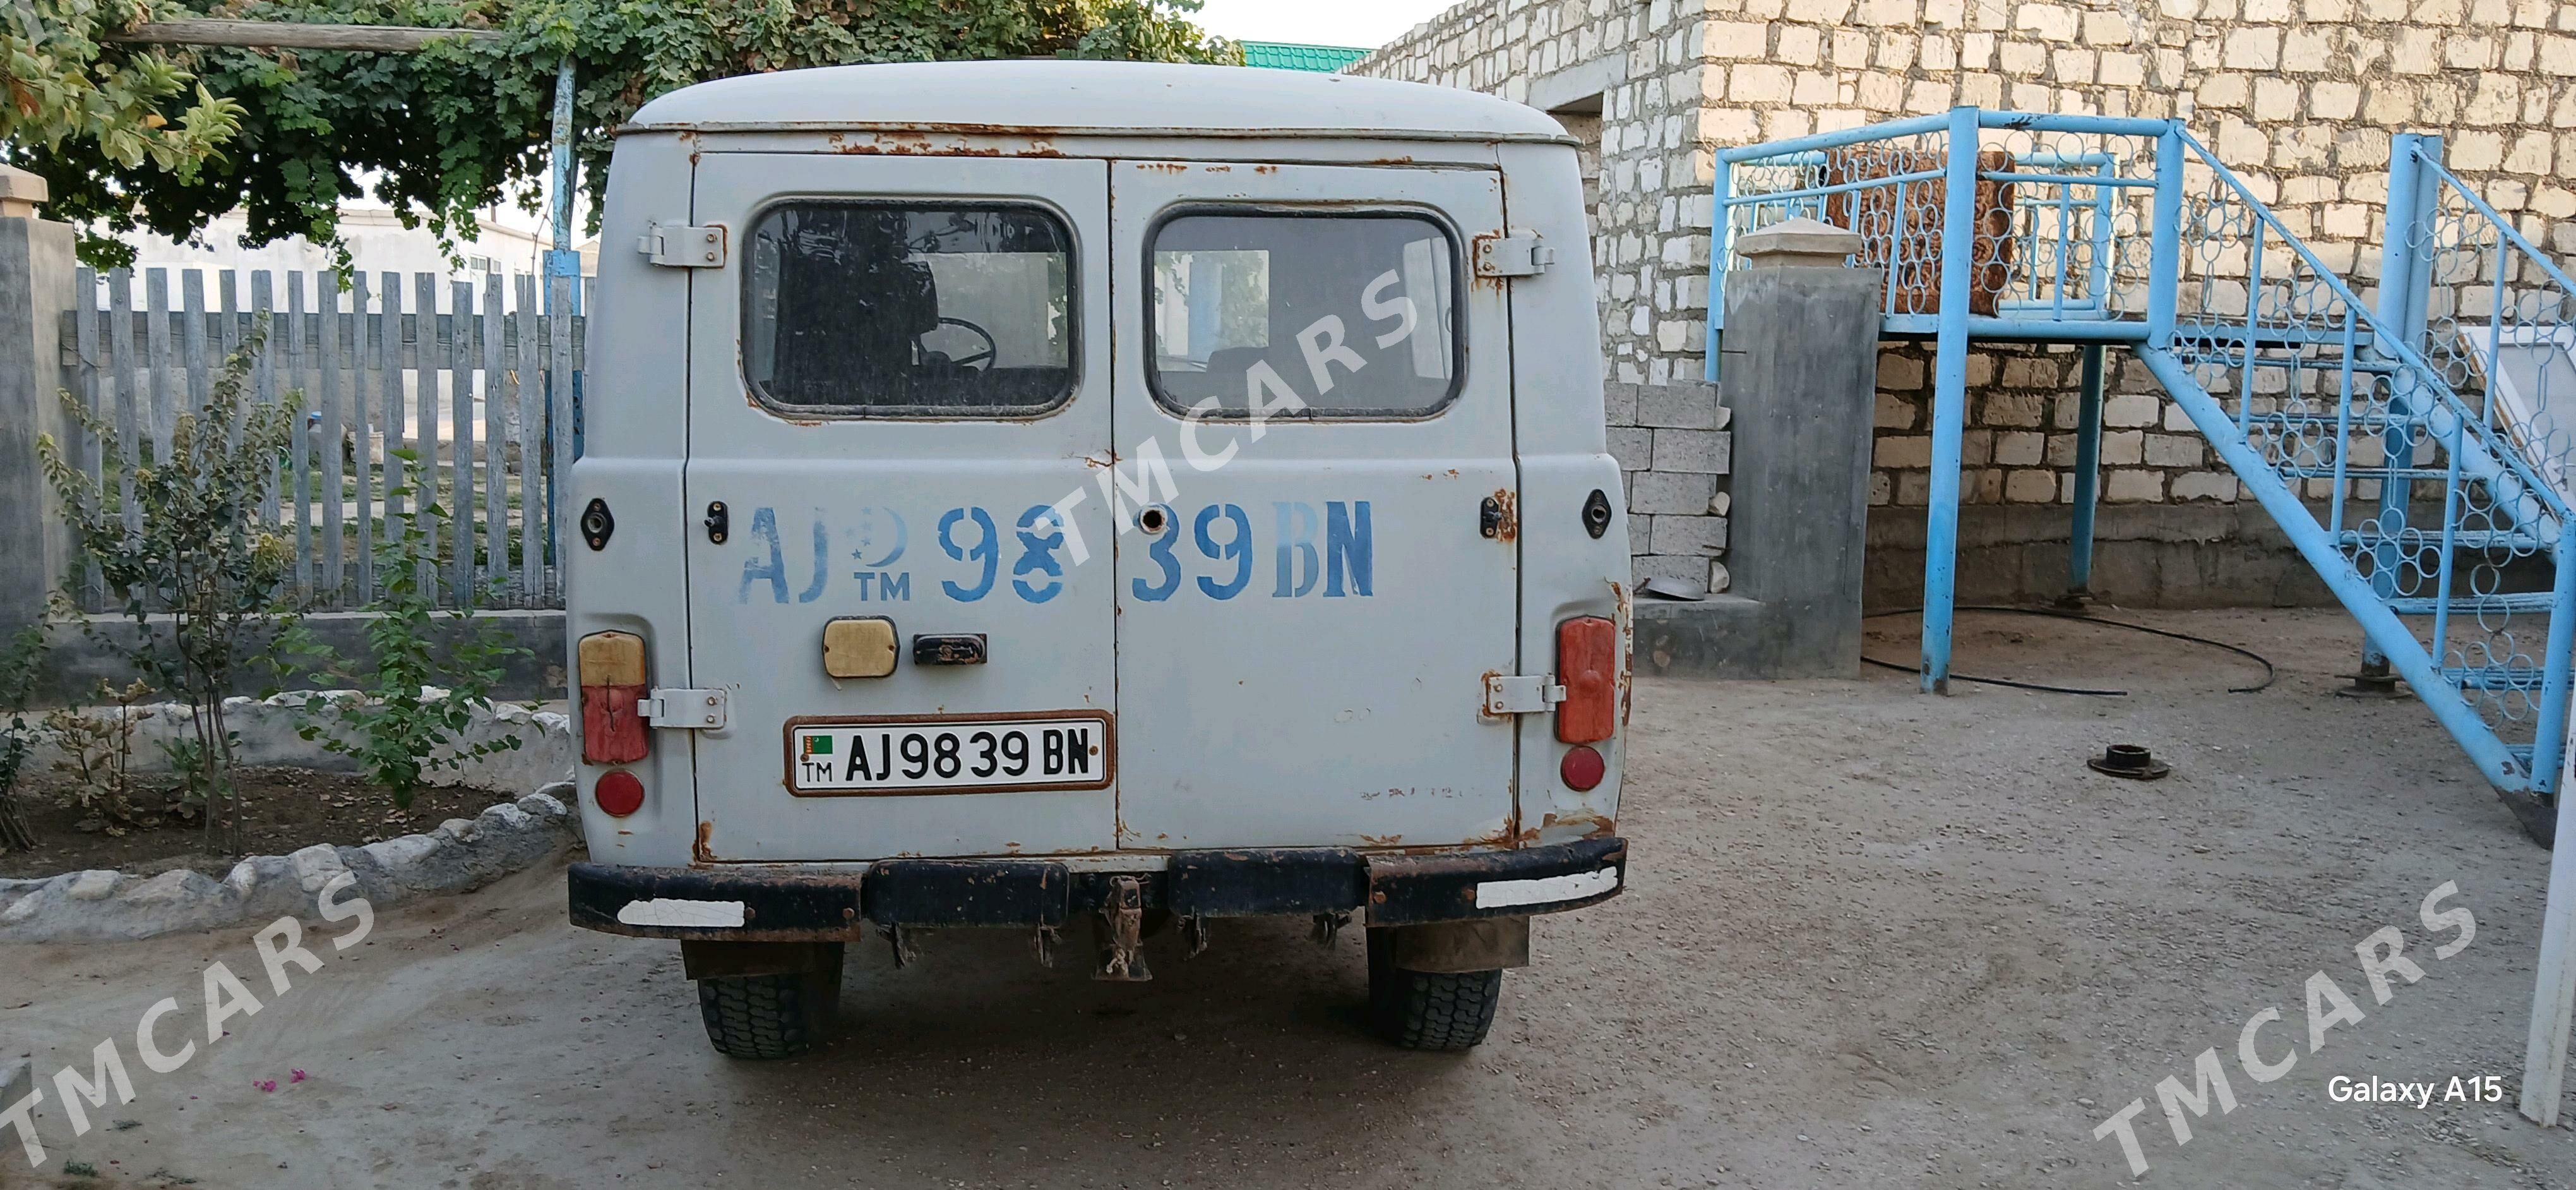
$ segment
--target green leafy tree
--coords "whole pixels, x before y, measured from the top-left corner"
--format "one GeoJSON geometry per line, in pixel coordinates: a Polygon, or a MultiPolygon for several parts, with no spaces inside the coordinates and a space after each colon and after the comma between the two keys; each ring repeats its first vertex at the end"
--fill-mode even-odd
{"type": "MultiPolygon", "coordinates": [[[[282,529],[261,523],[260,510],[290,440],[301,397],[261,403],[250,393],[250,367],[268,329],[261,323],[244,346],[228,358],[200,408],[176,417],[166,453],[153,442],[137,442],[137,463],[102,482],[73,467],[50,434],[39,439],[38,455],[69,523],[82,561],[95,564],[107,592],[122,604],[125,632],[82,617],[83,632],[157,688],[178,694],[189,709],[191,731],[170,752],[185,782],[184,799],[200,807],[209,847],[237,843],[242,806],[232,776],[235,739],[224,712],[245,655],[291,617],[281,598],[293,559],[293,542],[282,529]]],[[[100,443],[103,458],[120,458],[119,432],[67,391],[60,395],[69,416],[100,443]]]]}
{"type": "MultiPolygon", "coordinates": [[[[433,527],[449,517],[433,499],[376,548],[377,571],[387,578],[364,629],[368,651],[363,668],[347,663],[299,622],[281,638],[281,653],[306,659],[299,666],[307,678],[358,690],[358,698],[308,699],[300,708],[299,736],[358,762],[370,781],[390,791],[396,808],[407,810],[431,772],[458,769],[468,760],[519,748],[516,733],[469,744],[462,742],[477,710],[487,705],[513,658],[532,656],[498,621],[474,615],[487,593],[469,588],[465,605],[440,614],[434,580],[433,527]],[[445,648],[438,646],[440,621],[447,625],[445,648]]],[[[391,451],[409,468],[418,464],[416,451],[391,451]]],[[[406,483],[389,494],[398,503],[415,493],[406,483]]]]}
{"type": "Polygon", "coordinates": [[[176,5],[140,0],[19,0],[0,10],[0,86],[0,141],[41,153],[82,145],[96,158],[126,170],[150,170],[194,184],[204,164],[220,158],[216,147],[237,133],[242,110],[238,102],[210,94],[183,65],[156,49],[122,50],[102,44],[103,37],[179,11],[176,5]]]}
{"type": "MultiPolygon", "coordinates": [[[[557,63],[571,57],[578,77],[575,133],[595,211],[612,130],[652,97],[707,79],[817,65],[1041,56],[1239,63],[1240,50],[1189,23],[1199,0],[409,0],[186,0],[187,8],[234,18],[286,22],[402,25],[500,32],[499,42],[442,41],[411,55],[196,48],[170,54],[99,42],[102,32],[141,17],[146,0],[37,0],[40,12],[111,12],[77,21],[58,16],[46,26],[46,44],[63,43],[38,78],[118,70],[155,80],[109,120],[48,136],[5,135],[7,160],[49,179],[52,215],[89,226],[82,253],[95,264],[129,261],[132,253],[109,237],[141,228],[184,240],[227,211],[244,211],[249,245],[294,235],[336,243],[338,203],[368,193],[444,237],[471,236],[477,211],[511,199],[533,209],[547,166],[557,63]],[[207,139],[208,150],[193,157],[131,159],[129,129],[149,126],[207,139]],[[167,81],[172,73],[203,88],[198,102],[167,81]]],[[[32,91],[41,108],[56,88],[32,91]]]]}

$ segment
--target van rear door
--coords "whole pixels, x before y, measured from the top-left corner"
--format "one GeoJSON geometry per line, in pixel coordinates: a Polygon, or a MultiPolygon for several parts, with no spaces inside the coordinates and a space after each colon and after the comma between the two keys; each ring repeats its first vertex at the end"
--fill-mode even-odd
{"type": "Polygon", "coordinates": [[[1097,161],[706,152],[698,159],[692,223],[723,231],[722,267],[692,267],[689,337],[688,575],[691,687],[724,689],[731,701],[724,728],[688,733],[696,746],[698,858],[728,861],[859,860],[890,856],[1081,852],[1115,845],[1112,568],[1074,564],[1079,538],[1102,544],[1112,536],[1104,507],[1064,503],[1109,456],[1107,166],[1097,161]]]}
{"type": "Polygon", "coordinates": [[[1508,304],[1498,280],[1472,281],[1473,246],[1503,231],[1502,179],[1494,170],[1122,161],[1110,173],[1121,294],[1115,363],[1117,468],[1098,487],[1124,507],[1117,557],[1121,736],[1120,844],[1135,848],[1495,845],[1515,832],[1514,729],[1481,714],[1485,675],[1515,673],[1518,545],[1508,304]]]}

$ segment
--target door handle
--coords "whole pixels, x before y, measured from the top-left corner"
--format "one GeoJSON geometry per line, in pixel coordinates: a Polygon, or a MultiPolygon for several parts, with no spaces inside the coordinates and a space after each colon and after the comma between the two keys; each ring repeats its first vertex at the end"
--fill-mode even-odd
{"type": "Polygon", "coordinates": [[[981,633],[952,633],[948,634],[917,634],[913,641],[913,660],[916,665],[983,665],[988,661],[987,637],[981,633]]]}

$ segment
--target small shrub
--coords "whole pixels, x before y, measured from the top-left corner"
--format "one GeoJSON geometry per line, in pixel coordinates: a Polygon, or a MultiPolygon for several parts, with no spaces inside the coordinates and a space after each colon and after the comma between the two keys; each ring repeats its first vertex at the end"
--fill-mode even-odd
{"type": "MultiPolygon", "coordinates": [[[[533,655],[499,625],[474,614],[490,595],[470,588],[462,607],[441,613],[437,607],[432,532],[449,514],[432,499],[386,536],[377,549],[377,572],[385,577],[385,590],[369,608],[364,666],[351,665],[299,624],[284,637],[283,653],[314,659],[301,665],[304,675],[320,684],[354,687],[361,697],[305,700],[300,709],[299,735],[358,762],[370,781],[391,791],[395,806],[406,811],[431,772],[458,769],[468,760],[520,747],[517,733],[466,745],[462,740],[478,707],[488,705],[492,691],[506,676],[509,659],[533,655]],[[444,655],[438,646],[441,620],[448,625],[444,655]]],[[[402,450],[390,452],[416,473],[416,452],[402,450]]],[[[412,495],[407,483],[389,491],[389,503],[412,495]]]]}
{"type": "Polygon", "coordinates": [[[155,713],[138,705],[155,692],[147,681],[136,680],[121,688],[101,679],[92,694],[97,711],[74,707],[59,708],[45,714],[43,723],[64,756],[52,766],[74,782],[64,794],[71,804],[109,821],[109,834],[121,836],[125,828],[139,824],[133,801],[136,790],[131,767],[134,731],[155,713]]]}
{"type": "MultiPolygon", "coordinates": [[[[107,591],[120,601],[133,635],[121,636],[84,617],[83,632],[155,686],[179,696],[190,709],[190,745],[171,754],[189,766],[181,770],[186,795],[202,807],[209,850],[237,844],[242,809],[231,775],[235,737],[225,722],[224,700],[233,693],[240,661],[271,630],[294,617],[282,596],[293,559],[293,543],[283,530],[261,523],[260,508],[290,442],[301,398],[259,403],[250,392],[250,369],[268,331],[263,321],[240,350],[229,356],[200,408],[176,418],[165,458],[157,443],[137,443],[137,462],[109,487],[72,466],[50,434],[38,440],[40,460],[73,531],[81,562],[94,563],[107,591]]],[[[60,394],[69,416],[99,442],[103,458],[118,458],[122,444],[117,429],[66,391],[60,394]]]]}

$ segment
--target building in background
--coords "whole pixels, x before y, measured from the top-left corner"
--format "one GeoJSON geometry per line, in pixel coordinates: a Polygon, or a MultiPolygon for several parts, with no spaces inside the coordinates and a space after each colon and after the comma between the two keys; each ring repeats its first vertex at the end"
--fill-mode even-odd
{"type": "MultiPolygon", "coordinates": [[[[2447,166],[2561,260],[2576,246],[2576,10],[2561,0],[2034,0],[1469,0],[1347,68],[1347,72],[1475,89],[1548,110],[1582,143],[1595,191],[1592,211],[1614,450],[1628,469],[1639,578],[1709,572],[1691,544],[1722,552],[1725,454],[1692,449],[1692,471],[1667,473],[1661,438],[1698,443],[1727,416],[1703,376],[1714,150],[1975,105],[1994,109],[2183,119],[2340,273],[2373,280],[2393,131],[2446,133],[2447,166]]],[[[2117,351],[2104,446],[2098,570],[2122,600],[2174,604],[2323,602],[2326,593],[2140,364],[2117,351]]],[[[2063,573],[2077,413],[2074,348],[1990,345],[1970,357],[1960,599],[2046,598],[2063,573]]],[[[1907,604],[1918,592],[1929,469],[1930,346],[1887,345],[1881,359],[1870,532],[1872,597],[1882,606],[1907,604]]]]}
{"type": "MultiPolygon", "coordinates": [[[[389,207],[349,204],[339,211],[340,230],[357,267],[371,271],[448,273],[460,278],[478,278],[490,271],[508,275],[539,274],[549,235],[536,217],[513,211],[486,212],[476,237],[455,242],[453,255],[427,227],[404,228],[389,207]]],[[[137,249],[136,268],[226,270],[317,271],[334,267],[332,251],[299,235],[253,248],[239,244],[246,225],[238,213],[217,218],[192,240],[177,241],[141,231],[125,238],[137,249]]],[[[583,275],[595,273],[596,240],[581,244],[583,275]]]]}

